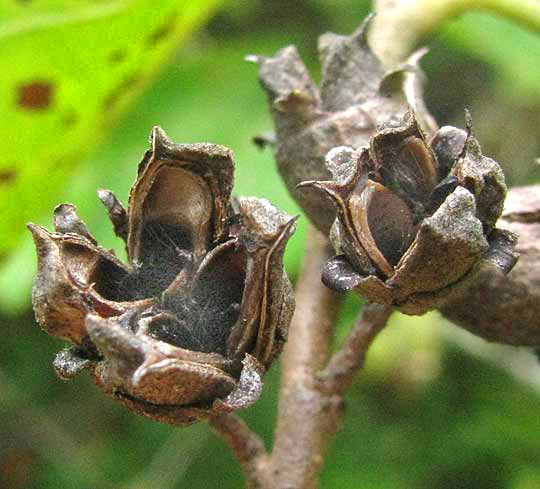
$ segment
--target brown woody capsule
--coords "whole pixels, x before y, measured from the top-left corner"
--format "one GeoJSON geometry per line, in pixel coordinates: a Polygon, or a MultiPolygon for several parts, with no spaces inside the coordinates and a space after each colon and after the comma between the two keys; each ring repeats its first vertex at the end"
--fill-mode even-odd
{"type": "Polygon", "coordinates": [[[69,378],[88,367],[102,389],[138,413],[170,424],[187,424],[210,415],[243,407],[255,402],[261,391],[263,373],[282,348],[294,307],[291,285],[282,266],[285,246],[294,229],[294,219],[279,211],[264,199],[242,198],[231,201],[234,168],[232,153],[226,148],[210,144],[175,145],[157,126],[150,137],[152,146],[139,166],[137,180],[131,191],[127,212],[111,191],[99,190],[99,197],[105,204],[116,233],[126,241],[128,261],[125,265],[111,252],[100,247],[70,204],[63,204],[55,210],[55,232],[30,224],[38,252],[38,275],[33,291],[33,302],[37,320],[48,333],[74,343],[73,349],[61,352],[54,364],[61,378],[69,378]]]}
{"type": "Polygon", "coordinates": [[[497,163],[481,154],[480,147],[469,126],[469,131],[446,127],[436,134],[430,145],[413,114],[409,111],[401,121],[383,126],[373,135],[368,146],[355,150],[345,147],[333,149],[327,156],[327,166],[334,180],[302,182],[300,188],[311,187],[321,190],[334,201],[338,213],[330,236],[338,255],[329,261],[323,272],[323,282],[331,288],[342,291],[354,289],[372,301],[392,305],[409,314],[420,314],[441,305],[467,285],[482,263],[498,266],[507,274],[517,259],[513,251],[515,240],[510,233],[493,228],[501,212],[506,192],[503,173],[497,163]]]}

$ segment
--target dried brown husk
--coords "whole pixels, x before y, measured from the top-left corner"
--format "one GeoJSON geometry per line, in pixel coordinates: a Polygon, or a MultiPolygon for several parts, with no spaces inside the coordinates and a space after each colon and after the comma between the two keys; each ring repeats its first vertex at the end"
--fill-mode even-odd
{"type": "Polygon", "coordinates": [[[294,307],[292,288],[283,268],[283,256],[286,244],[293,232],[295,219],[281,212],[264,199],[246,198],[231,200],[234,166],[232,153],[222,146],[207,144],[178,145],[172,142],[160,128],[154,128],[151,137],[151,148],[139,166],[138,177],[131,191],[127,212],[111,191],[102,189],[98,193],[107,210],[116,234],[126,241],[128,264],[124,264],[111,252],[100,247],[70,203],[56,208],[54,234],[39,226],[30,225],[38,252],[38,277],[34,286],[33,299],[37,320],[47,332],[75,344],[58,355],[55,365],[61,378],[70,378],[83,369],[90,369],[102,390],[139,413],[171,424],[184,424],[218,413],[253,404],[262,390],[262,375],[282,349],[294,307]]]}
{"type": "MultiPolygon", "coordinates": [[[[446,127],[431,140],[436,144],[431,146],[411,111],[400,121],[385,125],[371,138],[369,146],[355,150],[347,147],[335,148],[327,157],[328,168],[333,173],[334,180],[303,182],[300,187],[312,187],[324,191],[335,203],[337,215],[330,237],[338,254],[326,266],[323,272],[323,283],[337,290],[355,290],[371,301],[392,305],[409,314],[420,314],[442,305],[478,268],[478,263],[495,253],[503,253],[493,225],[501,211],[506,189],[502,172],[496,162],[483,156],[469,124],[468,131],[446,127]]],[[[504,253],[513,256],[514,240],[508,238],[504,253]]]]}

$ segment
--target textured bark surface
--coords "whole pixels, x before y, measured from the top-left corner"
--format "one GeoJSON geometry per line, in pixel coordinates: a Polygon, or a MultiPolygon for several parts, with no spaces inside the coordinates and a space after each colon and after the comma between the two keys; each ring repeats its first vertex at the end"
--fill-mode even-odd
{"type": "Polygon", "coordinates": [[[325,367],[329,352],[329,346],[335,321],[337,317],[336,294],[320,284],[320,275],[324,259],[328,256],[328,247],[326,239],[317,232],[312,232],[309,248],[305,254],[304,272],[297,287],[297,308],[291,324],[290,335],[283,354],[283,374],[279,405],[279,412],[275,443],[268,475],[273,489],[299,488],[312,489],[317,487],[318,476],[322,467],[329,443],[336,432],[342,417],[343,409],[343,398],[321,390],[318,380],[318,373],[325,367]]]}

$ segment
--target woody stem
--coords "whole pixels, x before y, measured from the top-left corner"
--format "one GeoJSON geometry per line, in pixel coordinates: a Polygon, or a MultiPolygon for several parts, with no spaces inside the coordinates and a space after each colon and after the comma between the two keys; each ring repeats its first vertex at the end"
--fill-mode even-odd
{"type": "Polygon", "coordinates": [[[309,244],[302,273],[297,288],[297,306],[284,356],[278,420],[273,451],[266,469],[268,488],[284,489],[293,487],[299,489],[317,489],[318,480],[328,449],[340,426],[344,411],[343,397],[358,370],[363,366],[367,350],[379,331],[383,328],[392,312],[392,308],[371,303],[365,307],[360,320],[339,349],[328,361],[335,322],[337,318],[341,301],[337,295],[322,285],[320,278],[322,266],[328,257],[328,241],[312,227],[307,238],[309,244]]]}
{"type": "Polygon", "coordinates": [[[392,312],[392,308],[375,304],[365,306],[361,318],[335,354],[329,359],[333,332],[341,302],[340,297],[322,284],[320,279],[322,267],[329,256],[328,240],[314,228],[310,228],[304,265],[296,289],[297,304],[283,358],[278,420],[272,454],[268,455],[262,442],[237,415],[227,414],[214,417],[209,420],[212,427],[220,434],[236,455],[246,475],[248,489],[317,489],[318,480],[328,449],[340,426],[343,415],[343,396],[352,383],[355,375],[363,366],[367,351],[379,331],[383,328],[392,312]]]}
{"type": "Polygon", "coordinates": [[[335,323],[338,315],[340,298],[321,283],[321,272],[324,263],[329,256],[328,240],[311,226],[308,233],[308,248],[305,255],[303,267],[296,289],[296,307],[283,357],[278,419],[275,436],[275,443],[268,469],[272,487],[276,489],[294,488],[301,489],[312,489],[317,487],[317,481],[329,444],[338,428],[343,411],[341,397],[327,394],[319,389],[318,373],[326,365],[335,323]]]}
{"type": "Polygon", "coordinates": [[[326,388],[330,392],[343,395],[352,383],[356,374],[364,365],[367,353],[369,348],[379,332],[383,329],[393,311],[392,307],[379,304],[369,304],[364,307],[361,317],[340,348],[332,357],[329,362],[327,367],[321,372],[320,377],[326,388]]]}

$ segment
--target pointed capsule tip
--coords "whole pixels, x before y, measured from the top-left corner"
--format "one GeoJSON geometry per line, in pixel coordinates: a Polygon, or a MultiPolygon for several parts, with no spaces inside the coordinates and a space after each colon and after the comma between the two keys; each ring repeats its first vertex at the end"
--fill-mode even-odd
{"type": "Polygon", "coordinates": [[[101,188],[97,190],[97,195],[99,199],[105,206],[108,210],[113,207],[116,200],[117,200],[114,193],[110,190],[101,188]]]}
{"type": "Polygon", "coordinates": [[[301,189],[309,187],[317,187],[318,189],[319,183],[319,182],[314,180],[310,180],[308,181],[304,181],[297,184],[295,188],[298,190],[301,189]]]}
{"type": "Polygon", "coordinates": [[[352,37],[360,41],[362,44],[367,45],[368,43],[367,34],[373,20],[376,15],[376,12],[372,12],[367,15],[358,28],[352,35],[352,37]]]}
{"type": "Polygon", "coordinates": [[[76,206],[73,204],[67,203],[63,203],[56,206],[53,211],[55,215],[61,213],[68,211],[76,211],[76,206]]]}
{"type": "Polygon", "coordinates": [[[32,223],[28,223],[27,227],[32,234],[33,239],[36,249],[39,258],[44,256],[52,250],[55,245],[50,233],[47,229],[42,226],[32,223]]]}
{"type": "Polygon", "coordinates": [[[421,48],[420,48],[411,54],[407,60],[407,64],[412,64],[410,65],[416,66],[423,57],[429,53],[429,48],[425,46],[421,48]]]}
{"type": "Polygon", "coordinates": [[[325,181],[312,180],[306,181],[297,184],[296,189],[313,188],[321,190],[332,195],[335,185],[334,181],[325,181]]]}
{"type": "Polygon", "coordinates": [[[86,225],[81,219],[77,213],[77,210],[75,205],[69,203],[65,203],[57,206],[54,210],[53,220],[56,233],[70,233],[77,234],[88,239],[92,244],[97,244],[97,242],[88,229],[86,225]]]}
{"type": "Polygon", "coordinates": [[[473,125],[473,121],[472,116],[468,108],[464,108],[464,113],[465,111],[466,130],[467,135],[465,143],[459,157],[464,157],[467,152],[470,148],[471,143],[474,141],[475,135],[473,125]]]}
{"type": "Polygon", "coordinates": [[[284,234],[288,234],[292,235],[295,232],[296,228],[296,223],[300,217],[300,215],[295,215],[290,218],[282,227],[281,232],[284,234]]]}
{"type": "Polygon", "coordinates": [[[71,220],[77,215],[76,207],[72,204],[67,203],[63,203],[56,206],[53,211],[53,219],[54,225],[56,232],[67,232],[67,230],[63,229],[62,226],[65,222],[66,219],[71,220]]]}
{"type": "Polygon", "coordinates": [[[154,154],[158,154],[162,152],[171,142],[166,133],[160,126],[154,126],[151,133],[151,144],[154,154]]]}
{"type": "Polygon", "coordinates": [[[472,133],[473,129],[473,123],[472,116],[468,108],[465,108],[464,111],[465,115],[466,127],[468,132],[471,133],[472,133]]]}
{"type": "Polygon", "coordinates": [[[97,189],[97,194],[101,201],[105,199],[113,192],[109,191],[111,190],[100,188],[97,189]]]}
{"type": "Polygon", "coordinates": [[[305,181],[298,184],[296,188],[300,190],[304,188],[314,188],[320,190],[324,192],[333,199],[339,199],[340,190],[342,186],[332,181],[305,181]]]}
{"type": "Polygon", "coordinates": [[[34,241],[40,241],[51,238],[50,237],[50,233],[43,226],[32,223],[27,223],[27,227],[32,234],[34,238],[34,241]]]}

